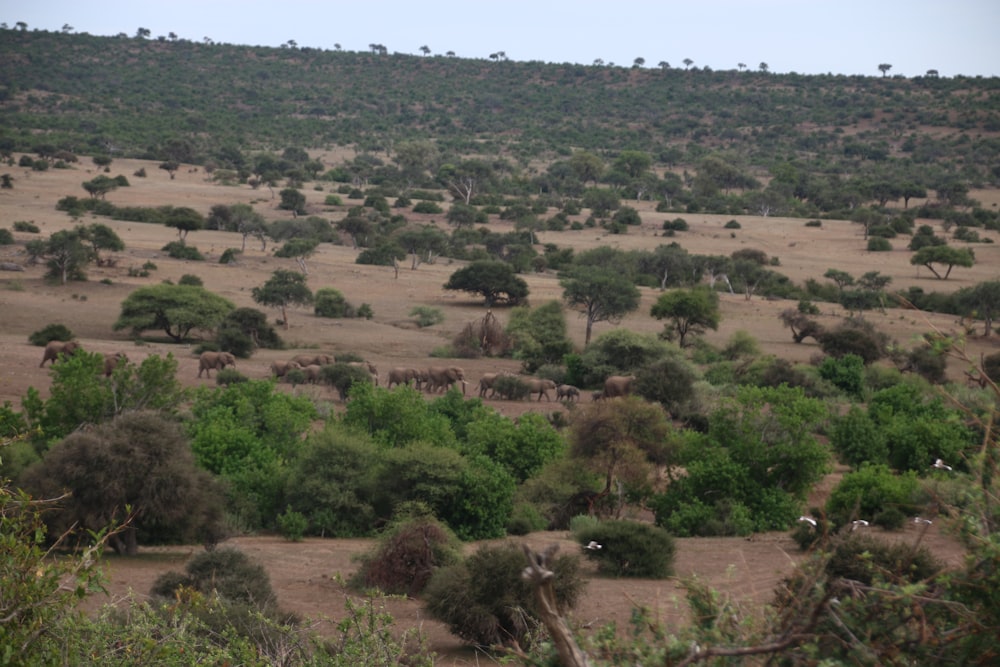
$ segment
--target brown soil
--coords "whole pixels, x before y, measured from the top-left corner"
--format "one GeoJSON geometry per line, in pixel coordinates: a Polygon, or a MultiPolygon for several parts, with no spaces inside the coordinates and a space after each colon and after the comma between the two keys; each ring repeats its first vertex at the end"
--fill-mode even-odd
{"type": "MultiPolygon", "coordinates": [[[[53,285],[44,282],[42,267],[29,267],[22,273],[0,273],[0,355],[7,360],[0,369],[0,400],[17,404],[30,386],[48,393],[49,370],[39,368],[42,350],[27,343],[28,334],[57,321],[74,331],[86,349],[103,352],[124,351],[135,362],[149,354],[171,352],[179,359],[179,377],[190,386],[215,382],[197,378],[197,360],[189,347],[153,342],[136,345],[125,332],[111,331],[122,300],[135,288],[192,273],[201,277],[206,287],[242,306],[254,306],[249,293],[277,268],[296,268],[292,260],[277,259],[251,241],[237,265],[223,266],[216,262],[225,248],[241,246],[238,234],[204,231],[192,233],[187,241],[205,253],[207,262],[169,260],[159,249],[177,236],[173,230],[160,226],[93,218],[114,228],[127,244],[115,268],[90,268],[88,282],[53,285]],[[151,261],[158,265],[148,278],[128,277],[128,269],[151,261]]],[[[355,265],[352,247],[324,244],[309,262],[309,286],[338,288],[354,306],[369,302],[376,314],[371,321],[321,319],[305,308],[289,311],[290,328],[280,332],[291,347],[364,356],[384,372],[390,366],[431,366],[430,351],[446,344],[466,323],[484,316],[484,306],[467,296],[444,291],[441,287],[459,264],[443,260],[410,271],[408,262],[396,278],[391,268],[355,265]],[[444,323],[419,330],[409,316],[415,305],[429,305],[445,313],[444,323]]],[[[911,265],[903,241],[894,240],[894,252],[868,253],[859,227],[847,221],[824,221],[821,228],[806,228],[802,219],[740,217],[742,229],[733,233],[722,228],[731,216],[683,215],[691,229],[670,240],[658,236],[663,221],[678,215],[655,213],[650,202],[632,203],[641,211],[643,226],[613,237],[596,230],[540,234],[540,241],[583,249],[604,245],[627,249],[648,249],[673,239],[695,254],[728,254],[740,248],[758,248],[781,260],[778,269],[798,283],[835,267],[857,276],[874,269],[893,276],[893,289],[916,285],[928,291],[949,291],[999,277],[1000,245],[975,245],[976,267],[956,270],[946,283],[911,265]]],[[[230,541],[266,565],[283,606],[307,616],[337,618],[345,593],[334,577],[352,571],[351,557],[368,548],[365,540],[308,540],[297,544],[269,537],[242,537],[230,541]]],[[[740,538],[679,540],[677,576],[695,575],[725,594],[754,606],[762,604],[800,556],[786,534],[768,534],[749,541],[740,538]]],[[[202,171],[182,168],[173,180],[154,163],[116,159],[110,175],[126,174],[132,185],[108,195],[117,205],[188,205],[206,213],[213,204],[251,203],[270,220],[286,217],[268,192],[213,184],[202,171]],[[145,166],[148,178],[131,175],[145,166]]],[[[35,222],[46,235],[75,223],[53,207],[65,195],[86,196],[79,185],[99,173],[86,160],[74,169],[35,173],[13,168],[0,169],[14,176],[14,189],[0,192],[0,220],[5,228],[20,220],[35,222]]],[[[593,579],[575,615],[578,622],[593,627],[612,620],[624,625],[633,604],[649,605],[667,621],[683,616],[683,595],[676,582],[593,579]]],[[[719,345],[740,329],[752,334],[766,352],[802,363],[818,352],[814,344],[794,345],[776,315],[793,303],[722,294],[722,325],[706,339],[719,345]]],[[[191,549],[146,548],[138,559],[109,558],[111,601],[131,590],[141,598],[161,571],[181,568],[191,549]]],[[[476,654],[466,651],[438,624],[424,617],[417,601],[393,601],[389,606],[401,627],[421,627],[437,651],[448,656],[441,664],[478,664],[476,654]]],[[[905,345],[933,327],[947,333],[961,331],[954,317],[893,309],[866,316],[905,345]]],[[[949,562],[958,563],[961,551],[934,526],[924,536],[911,525],[894,539],[921,540],[949,562]]],[[[554,273],[525,275],[534,305],[560,298],[562,290],[554,273]]],[[[643,288],[642,305],[620,325],[642,332],[658,332],[663,325],[647,315],[659,292],[643,288]]],[[[465,368],[471,396],[482,373],[504,369],[518,371],[518,363],[503,358],[458,361],[465,368]]],[[[266,378],[271,360],[291,358],[297,350],[262,351],[237,367],[249,377],[266,378]]],[[[532,410],[567,410],[556,403],[490,401],[485,402],[510,417],[532,410]]],[[[23,243],[37,236],[15,232],[16,246],[0,246],[0,262],[25,263],[23,243]]],[[[307,190],[311,213],[337,220],[344,212],[323,207],[324,192],[307,190]]],[[[577,549],[560,532],[529,535],[531,544],[560,543],[568,552],[577,549]]],[[[972,357],[998,350],[996,341],[972,337],[967,346],[972,357]]],[[[584,320],[569,316],[570,333],[578,347],[583,344],[584,320]]],[[[834,322],[844,314],[835,305],[821,304],[823,322],[834,322]]],[[[967,366],[956,360],[949,365],[949,375],[958,380],[967,366]]],[[[971,193],[986,204],[1000,200],[995,191],[971,193]]],[[[407,214],[411,221],[445,223],[442,217],[407,214]]],[[[310,387],[296,389],[332,397],[324,390],[310,387]]],[[[491,222],[492,229],[508,229],[507,223],[491,222]]],[[[595,336],[613,328],[597,324],[595,336]]],[[[507,315],[502,309],[493,312],[503,323],[507,315]]]]}

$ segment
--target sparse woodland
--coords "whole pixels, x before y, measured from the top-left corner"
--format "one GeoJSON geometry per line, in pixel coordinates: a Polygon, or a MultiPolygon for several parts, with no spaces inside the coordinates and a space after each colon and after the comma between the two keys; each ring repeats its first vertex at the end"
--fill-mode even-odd
{"type": "Polygon", "coordinates": [[[278,49],[137,36],[106,37],[4,28],[0,28],[0,347],[0,664],[189,664],[192,659],[232,664],[451,664],[386,608],[400,592],[463,643],[527,664],[952,664],[989,665],[1000,659],[999,350],[993,321],[1000,309],[1000,80],[931,75],[852,77],[480,60],[286,47],[278,49]],[[280,535],[294,551],[303,540],[370,540],[343,589],[343,621],[321,634],[273,589],[264,568],[225,543],[247,535],[280,535]],[[687,543],[731,538],[781,540],[786,569],[776,588],[750,603],[674,568],[687,543]],[[84,614],[73,603],[102,589],[105,548],[123,560],[177,544],[206,550],[158,577],[148,596],[84,614]],[[587,582],[639,580],[648,589],[671,579],[687,610],[666,621],[652,599],[629,599],[634,632],[587,622],[602,615],[587,582]],[[525,537],[563,542],[563,552],[510,544],[525,537]],[[926,548],[931,530],[952,552],[926,548]]]}

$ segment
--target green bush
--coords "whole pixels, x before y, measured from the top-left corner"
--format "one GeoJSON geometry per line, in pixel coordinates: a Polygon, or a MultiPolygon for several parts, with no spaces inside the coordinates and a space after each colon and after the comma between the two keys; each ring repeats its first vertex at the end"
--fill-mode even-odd
{"type": "Polygon", "coordinates": [[[689,224],[682,218],[677,218],[671,221],[664,221],[662,227],[663,230],[672,231],[689,231],[689,224]]]}
{"type": "Polygon", "coordinates": [[[817,227],[817,228],[822,226],[822,221],[815,219],[816,220],[811,220],[806,222],[805,225],[807,227],[817,227]]]}
{"type": "Polygon", "coordinates": [[[598,572],[609,576],[663,579],[672,575],[676,547],[673,537],[665,530],[649,524],[632,521],[607,520],[587,529],[574,533],[574,538],[580,543],[587,558],[598,563],[598,572]]]}
{"type": "Polygon", "coordinates": [[[412,209],[414,213],[431,214],[440,214],[444,212],[441,206],[433,201],[419,201],[412,209]]]}
{"type": "Polygon", "coordinates": [[[243,252],[239,249],[235,248],[227,248],[221,255],[219,261],[220,264],[231,264],[236,262],[237,255],[241,254],[243,252]]]}
{"type": "Polygon", "coordinates": [[[189,246],[179,241],[172,241],[164,246],[161,250],[167,253],[171,258],[195,261],[203,261],[204,257],[195,246],[189,246]]]}
{"type": "Polygon", "coordinates": [[[836,525],[845,525],[856,519],[873,521],[878,514],[890,509],[895,509],[908,514],[914,511],[913,499],[918,489],[918,481],[914,472],[896,474],[883,464],[864,464],[856,471],[847,473],[833,490],[826,504],[826,514],[836,525]]]}
{"type": "Polygon", "coordinates": [[[888,449],[883,432],[860,407],[852,406],[846,414],[835,421],[830,437],[830,442],[840,461],[858,470],[863,463],[886,464],[888,455],[888,449]]]}
{"type": "Polygon", "coordinates": [[[398,521],[380,536],[378,544],[368,553],[363,556],[353,583],[365,588],[376,588],[385,593],[414,597],[421,594],[436,569],[460,563],[462,550],[461,543],[447,527],[432,516],[428,514],[398,521]]]}
{"type": "Polygon", "coordinates": [[[826,567],[827,574],[870,586],[877,580],[915,583],[929,579],[942,570],[942,566],[926,547],[919,547],[903,542],[887,542],[868,534],[854,532],[836,545],[826,567]]]}
{"type": "Polygon", "coordinates": [[[327,194],[324,200],[324,204],[328,206],[342,206],[343,202],[340,196],[336,194],[327,194]]]}
{"type": "Polygon", "coordinates": [[[199,276],[191,274],[183,274],[178,280],[178,285],[189,285],[201,287],[204,285],[203,280],[199,276]]]}
{"type": "Polygon", "coordinates": [[[227,386],[231,384],[244,383],[249,381],[249,378],[234,368],[223,368],[217,372],[216,379],[216,384],[220,386],[227,386]]]}
{"type": "Polygon", "coordinates": [[[151,588],[150,595],[173,599],[178,588],[182,586],[207,594],[216,593],[225,600],[252,605],[262,610],[273,610],[277,601],[265,568],[241,551],[233,548],[222,548],[197,554],[187,563],[184,574],[171,571],[159,576],[151,588]]]}
{"type": "Polygon", "coordinates": [[[32,222],[26,221],[15,221],[13,224],[13,230],[18,232],[31,233],[35,234],[40,233],[39,227],[32,222]]]}
{"type": "Polygon", "coordinates": [[[838,357],[825,357],[819,367],[819,375],[853,398],[861,399],[864,386],[864,361],[860,356],[849,353],[838,357]]]}
{"type": "Polygon", "coordinates": [[[440,309],[435,308],[428,306],[416,306],[410,310],[409,316],[416,319],[418,327],[423,328],[435,325],[444,321],[444,315],[440,309]]]}
{"type": "Polygon", "coordinates": [[[867,250],[871,252],[886,252],[892,250],[892,246],[888,239],[880,236],[874,236],[869,238],[867,245],[867,250]]]}
{"type": "Polygon", "coordinates": [[[530,387],[524,380],[517,376],[512,375],[498,376],[494,381],[493,388],[497,395],[506,400],[521,400],[529,396],[530,391],[530,387]]]}
{"type": "Polygon", "coordinates": [[[724,229],[741,229],[741,224],[734,219],[732,219],[726,223],[725,222],[724,229]]]}
{"type": "Polygon", "coordinates": [[[11,245],[15,243],[15,240],[11,231],[5,228],[0,228],[0,245],[11,245]]]}
{"type": "Polygon", "coordinates": [[[289,504],[284,513],[278,515],[277,522],[279,533],[289,541],[297,542],[302,541],[305,532],[308,526],[308,521],[304,515],[292,509],[289,504]]]}
{"type": "Polygon", "coordinates": [[[548,523],[541,513],[534,505],[524,502],[516,503],[507,524],[506,530],[509,535],[525,535],[529,533],[546,529],[548,523]]]}
{"type": "Polygon", "coordinates": [[[317,317],[338,318],[345,318],[354,317],[355,313],[354,308],[349,304],[344,296],[340,291],[333,288],[319,288],[314,295],[314,312],[317,317]]]}
{"type": "MultiPolygon", "coordinates": [[[[484,546],[461,563],[440,569],[435,572],[424,591],[423,598],[429,615],[446,624],[453,634],[478,646],[488,647],[515,643],[526,650],[538,636],[539,624],[534,592],[530,583],[520,576],[527,563],[523,550],[513,542],[495,546],[484,546]]],[[[555,575],[552,580],[559,609],[565,614],[574,607],[582,591],[585,582],[579,571],[579,558],[566,555],[558,555],[548,565],[555,575]]]]}
{"type": "Polygon", "coordinates": [[[55,323],[47,325],[41,329],[30,334],[28,340],[32,345],[44,347],[51,341],[60,341],[64,342],[72,340],[74,336],[70,329],[63,324],[55,323]]]}

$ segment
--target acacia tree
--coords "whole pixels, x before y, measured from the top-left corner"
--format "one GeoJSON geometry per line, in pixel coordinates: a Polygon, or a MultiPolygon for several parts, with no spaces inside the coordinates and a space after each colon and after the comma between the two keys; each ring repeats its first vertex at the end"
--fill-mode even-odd
{"type": "Polygon", "coordinates": [[[103,250],[118,252],[124,250],[125,244],[113,229],[107,225],[100,223],[96,223],[82,229],[82,237],[91,244],[93,251],[93,255],[99,266],[110,261],[101,258],[100,253],[103,250]]]}
{"type": "Polygon", "coordinates": [[[681,348],[685,346],[685,339],[688,334],[701,334],[707,329],[717,330],[720,318],[718,293],[706,288],[695,288],[689,290],[683,289],[674,290],[661,295],[651,309],[650,315],[659,320],[670,320],[665,326],[666,338],[671,339],[677,334],[681,348]]]}
{"type": "Polygon", "coordinates": [[[274,254],[275,257],[288,258],[293,258],[301,269],[304,275],[308,276],[308,269],[306,263],[306,259],[314,254],[319,243],[318,239],[300,238],[293,238],[284,243],[274,254]]]}
{"type": "Polygon", "coordinates": [[[187,234],[191,231],[196,231],[204,228],[205,224],[205,220],[204,216],[195,210],[189,207],[171,207],[166,213],[164,220],[164,225],[177,229],[179,238],[182,243],[186,241],[187,234]]]}
{"type": "Polygon", "coordinates": [[[993,322],[1000,313],[1000,281],[990,281],[981,283],[969,288],[963,288],[956,293],[955,298],[963,314],[983,320],[984,325],[983,336],[987,337],[991,335],[993,322]]]}
{"type": "Polygon", "coordinates": [[[593,325],[598,322],[606,321],[612,324],[620,323],[624,316],[639,307],[640,293],[628,276],[592,265],[573,266],[559,282],[564,289],[563,298],[570,307],[581,309],[586,319],[585,345],[589,344],[591,338],[593,325]]]}
{"type": "Polygon", "coordinates": [[[279,308],[281,312],[283,325],[286,331],[289,327],[286,308],[291,305],[309,305],[313,299],[312,293],[306,284],[306,276],[300,273],[280,269],[273,272],[272,276],[264,285],[252,288],[252,297],[255,302],[265,306],[279,308]]]}
{"type": "Polygon", "coordinates": [[[96,258],[95,252],[85,243],[85,235],[82,230],[74,229],[56,231],[47,240],[34,240],[26,243],[26,249],[32,261],[44,259],[48,268],[47,276],[59,279],[64,286],[68,280],[85,280],[84,267],[96,258]]]}
{"type": "Polygon", "coordinates": [[[925,265],[938,279],[946,280],[954,266],[971,267],[975,262],[974,254],[971,249],[953,247],[945,245],[926,246],[917,251],[911,258],[910,263],[914,265],[925,265]],[[933,264],[943,264],[946,268],[942,276],[933,264]]]}
{"type": "Polygon", "coordinates": [[[136,336],[147,330],[162,330],[176,342],[181,342],[195,329],[206,331],[215,330],[234,306],[230,301],[199,286],[187,285],[160,284],[135,289],[122,303],[120,316],[113,326],[113,330],[131,329],[136,336]]]}
{"type": "Polygon", "coordinates": [[[495,260],[477,260],[465,267],[454,272],[443,286],[444,289],[463,291],[483,295],[487,307],[502,303],[517,305],[528,296],[529,290],[525,280],[517,276],[512,266],[506,262],[495,260]]]}

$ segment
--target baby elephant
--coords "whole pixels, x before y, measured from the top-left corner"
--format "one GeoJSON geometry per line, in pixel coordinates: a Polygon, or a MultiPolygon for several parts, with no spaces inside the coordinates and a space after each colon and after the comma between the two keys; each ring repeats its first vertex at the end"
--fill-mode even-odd
{"type": "Polygon", "coordinates": [[[576,400],[578,401],[580,397],[580,390],[574,386],[565,384],[561,384],[556,387],[557,395],[557,400],[564,400],[571,401],[576,400]]]}

